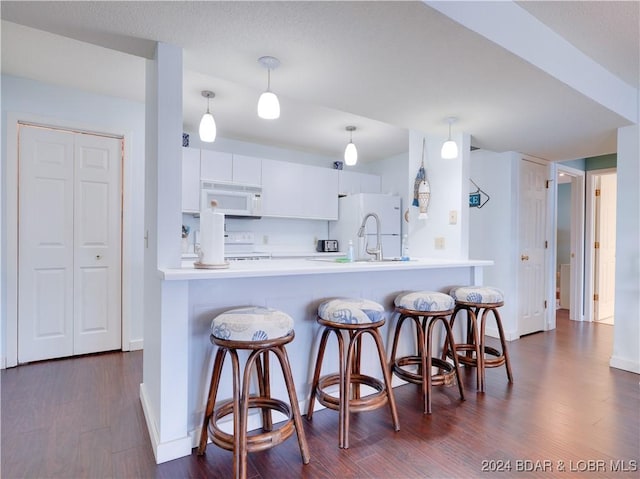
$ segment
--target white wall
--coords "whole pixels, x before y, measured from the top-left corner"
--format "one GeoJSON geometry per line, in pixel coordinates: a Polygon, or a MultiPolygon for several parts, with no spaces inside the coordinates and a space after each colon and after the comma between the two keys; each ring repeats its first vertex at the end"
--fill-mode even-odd
{"type": "MultiPolygon", "coordinates": [[[[402,225],[402,235],[406,234],[408,229],[408,224],[404,218],[404,213],[410,205],[412,200],[407,189],[407,179],[409,176],[409,151],[393,156],[393,157],[375,162],[369,163],[366,165],[369,173],[377,175],[381,177],[381,193],[396,195],[401,196],[401,210],[403,215],[401,223],[402,225]]],[[[407,134],[407,150],[408,148],[408,136],[407,134]]]]}
{"type": "Polygon", "coordinates": [[[458,158],[451,160],[443,160],[440,156],[441,147],[446,138],[426,137],[425,169],[431,192],[427,219],[418,219],[418,207],[410,206],[413,199],[414,181],[422,160],[422,147],[424,134],[416,131],[410,131],[409,144],[409,173],[405,180],[407,204],[409,212],[408,236],[411,256],[450,259],[467,259],[469,254],[468,231],[468,206],[467,187],[469,172],[470,137],[466,133],[452,136],[459,146],[458,158]],[[444,238],[445,245],[444,249],[436,249],[435,242],[436,238],[444,238]],[[449,214],[453,210],[457,216],[456,224],[449,224],[449,214]]]}
{"type": "Polygon", "coordinates": [[[615,319],[613,353],[609,364],[614,367],[640,373],[640,249],[639,245],[640,231],[640,193],[638,187],[640,180],[640,126],[636,125],[618,129],[617,186],[616,258],[615,319]]]}
{"type": "Polygon", "coordinates": [[[125,135],[125,163],[124,167],[125,223],[129,223],[124,231],[128,236],[124,243],[131,248],[122,251],[126,261],[122,268],[130,273],[130,288],[123,292],[123,305],[130,318],[129,343],[122,346],[126,349],[142,347],[142,261],[143,231],[144,157],[145,119],[144,104],[96,94],[7,75],[2,75],[2,144],[6,146],[2,150],[3,205],[2,256],[2,307],[1,314],[3,359],[5,350],[7,311],[6,254],[8,228],[16,225],[6,225],[6,212],[7,124],[7,114],[40,118],[46,123],[77,128],[82,127],[96,131],[115,132],[125,135]]]}
{"type": "MultiPolygon", "coordinates": [[[[513,258],[517,257],[518,228],[516,219],[517,203],[517,163],[520,158],[518,154],[512,152],[498,153],[482,150],[471,151],[470,176],[477,185],[490,196],[490,200],[481,208],[469,208],[469,224],[470,230],[469,255],[473,258],[494,260],[494,266],[485,268],[484,273],[484,283],[501,289],[505,294],[505,303],[501,310],[501,316],[506,337],[510,340],[517,339],[517,299],[518,295],[517,284],[517,268],[513,258]]],[[[477,188],[468,182],[467,192],[475,192],[477,188]]]]}

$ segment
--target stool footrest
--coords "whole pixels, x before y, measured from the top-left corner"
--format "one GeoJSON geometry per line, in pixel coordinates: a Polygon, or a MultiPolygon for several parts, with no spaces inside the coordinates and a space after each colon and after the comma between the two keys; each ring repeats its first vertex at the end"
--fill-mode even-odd
{"type": "MultiPolygon", "coordinates": [[[[371,376],[360,374],[351,374],[351,385],[358,387],[362,385],[368,386],[375,390],[375,392],[367,396],[356,398],[349,398],[349,409],[353,412],[367,411],[378,408],[387,403],[388,397],[386,389],[383,382],[371,376]]],[[[331,374],[320,378],[315,393],[319,402],[326,407],[335,410],[340,410],[340,398],[329,394],[325,390],[331,386],[340,385],[340,374],[331,374]]]]}
{"type": "MultiPolygon", "coordinates": [[[[264,432],[256,433],[250,431],[247,435],[247,451],[252,452],[265,450],[283,442],[291,436],[295,431],[295,427],[290,406],[286,403],[277,399],[255,396],[248,398],[248,405],[249,409],[268,409],[280,412],[286,416],[287,420],[280,424],[278,428],[268,431],[261,429],[264,432]]],[[[223,431],[218,426],[218,421],[222,418],[235,413],[232,400],[224,402],[215,409],[209,423],[209,434],[213,443],[226,450],[233,451],[234,447],[234,435],[223,431]]]]}
{"type": "MultiPolygon", "coordinates": [[[[416,365],[421,367],[421,360],[420,356],[407,356],[396,359],[392,366],[392,372],[402,379],[415,384],[422,384],[423,380],[421,374],[415,373],[407,370],[403,367],[416,365]]],[[[445,385],[451,385],[455,376],[455,369],[454,365],[439,358],[431,358],[432,368],[436,368],[441,372],[437,374],[431,374],[431,382],[432,386],[445,385]]]]}
{"type": "MultiPolygon", "coordinates": [[[[498,367],[504,365],[506,361],[505,355],[493,347],[484,346],[484,352],[486,355],[493,356],[493,358],[485,358],[483,363],[486,368],[498,367]]],[[[477,359],[475,355],[469,356],[462,354],[457,354],[458,360],[461,363],[468,366],[477,366],[477,359]]],[[[475,352],[475,346],[468,344],[456,344],[455,347],[456,352],[465,351],[475,352]]],[[[448,357],[453,358],[453,351],[449,350],[447,354],[448,357]]]]}

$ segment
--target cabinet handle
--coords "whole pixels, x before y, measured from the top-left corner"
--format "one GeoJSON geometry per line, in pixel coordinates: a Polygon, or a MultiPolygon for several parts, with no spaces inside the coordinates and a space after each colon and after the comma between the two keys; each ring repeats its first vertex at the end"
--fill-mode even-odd
{"type": "Polygon", "coordinates": [[[527,255],[521,255],[521,261],[527,261],[529,260],[529,256],[527,255]]]}
{"type": "Polygon", "coordinates": [[[99,260],[100,260],[102,256],[98,254],[97,256],[96,254],[96,259],[99,260]]]}

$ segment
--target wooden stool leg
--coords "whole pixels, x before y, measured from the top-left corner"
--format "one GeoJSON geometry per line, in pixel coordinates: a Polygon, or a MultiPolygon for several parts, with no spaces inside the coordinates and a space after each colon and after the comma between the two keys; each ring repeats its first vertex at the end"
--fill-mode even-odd
{"type": "Polygon", "coordinates": [[[375,329],[362,332],[368,332],[372,335],[377,348],[387,394],[387,398],[395,431],[399,431],[400,428],[397,410],[392,385],[390,372],[386,365],[386,357],[380,333],[378,329],[375,329]]]}
{"type": "Polygon", "coordinates": [[[339,448],[348,448],[348,422],[350,389],[349,385],[351,374],[351,363],[350,354],[352,354],[352,342],[350,341],[346,359],[345,360],[344,340],[340,330],[334,330],[338,341],[339,359],[338,363],[339,365],[339,448]],[[345,427],[347,432],[345,434],[345,427]]]}
{"type": "Polygon", "coordinates": [[[317,357],[314,372],[314,374],[311,385],[311,390],[307,412],[307,419],[311,420],[312,418],[317,389],[319,382],[322,364],[326,347],[328,336],[331,331],[329,328],[325,328],[322,334],[317,357]]]}
{"type": "MultiPolygon", "coordinates": [[[[457,355],[453,355],[454,369],[460,395],[461,400],[465,400],[464,391],[464,387],[460,375],[460,370],[459,361],[457,355]]],[[[451,347],[455,352],[454,340],[452,330],[450,325],[446,317],[441,317],[437,319],[441,319],[444,324],[446,335],[446,341],[452,345],[451,347]]]]}
{"type": "Polygon", "coordinates": [[[426,334],[427,316],[422,316],[422,325],[417,318],[413,318],[416,325],[417,349],[417,354],[420,358],[419,373],[422,378],[421,384],[422,388],[423,408],[423,414],[431,414],[431,400],[430,396],[431,382],[431,358],[426,357],[430,351],[429,347],[425,348],[426,334]]]}
{"type": "Polygon", "coordinates": [[[273,349],[280,362],[283,373],[285,383],[288,393],[290,405],[292,411],[293,419],[296,430],[298,441],[303,463],[308,464],[310,459],[309,448],[307,442],[301,417],[301,415],[289,360],[284,345],[273,349]]]}
{"type": "Polygon", "coordinates": [[[423,357],[425,358],[426,368],[426,372],[423,376],[423,383],[426,383],[425,406],[425,413],[431,414],[431,401],[432,379],[432,356],[431,351],[432,333],[435,323],[435,318],[431,317],[425,316],[424,320],[425,332],[425,345],[423,357]]]}
{"type": "MultiPolygon", "coordinates": [[[[269,350],[265,350],[262,354],[262,361],[259,355],[256,358],[256,368],[258,372],[258,380],[260,397],[271,397],[270,390],[270,380],[269,357],[269,350]],[[264,363],[264,370],[261,366],[261,363],[264,363]]],[[[264,431],[270,431],[273,429],[273,425],[271,409],[267,408],[262,408],[262,427],[264,431]]]]}
{"type": "MultiPolygon", "coordinates": [[[[360,374],[361,368],[361,361],[362,341],[362,337],[360,336],[355,340],[355,344],[354,357],[352,363],[352,374],[360,374]]],[[[359,383],[355,383],[353,386],[353,393],[348,396],[358,400],[361,396],[360,393],[361,389],[359,383]]]]}
{"type": "Polygon", "coordinates": [[[202,425],[199,445],[197,454],[201,455],[205,453],[208,440],[208,425],[213,413],[222,370],[226,353],[226,348],[218,347],[214,363],[205,413],[202,425]]]}
{"type": "Polygon", "coordinates": [[[234,448],[233,453],[233,468],[234,478],[246,479],[246,457],[247,453],[246,438],[246,432],[243,436],[242,432],[246,426],[246,417],[242,418],[242,412],[248,403],[245,397],[245,391],[240,382],[240,366],[238,356],[236,350],[228,350],[232,361],[233,379],[233,408],[234,412],[233,417],[234,448]],[[239,391],[239,387],[242,387],[242,391],[239,391]]]}
{"type": "MultiPolygon", "coordinates": [[[[449,353],[449,347],[455,356],[456,353],[455,343],[451,343],[445,340],[441,357],[442,361],[446,360],[449,353]]],[[[449,323],[451,331],[453,331],[455,321],[457,314],[461,309],[459,306],[456,306],[450,318],[449,323]]]]}
{"type": "Polygon", "coordinates": [[[500,315],[496,307],[493,310],[494,317],[496,321],[498,329],[502,349],[502,353],[505,359],[505,364],[508,378],[508,382],[513,383],[513,378],[507,347],[506,341],[500,315]]]}
{"type": "Polygon", "coordinates": [[[401,331],[402,326],[404,321],[409,317],[401,314],[400,315],[396,324],[393,340],[390,358],[389,365],[390,368],[393,368],[396,359],[398,343],[399,343],[399,338],[401,331]]]}
{"type": "Polygon", "coordinates": [[[476,380],[477,390],[484,391],[484,334],[480,333],[478,323],[478,317],[479,310],[477,307],[475,311],[471,308],[467,309],[471,323],[472,335],[471,343],[475,346],[476,364],[476,380]]]}

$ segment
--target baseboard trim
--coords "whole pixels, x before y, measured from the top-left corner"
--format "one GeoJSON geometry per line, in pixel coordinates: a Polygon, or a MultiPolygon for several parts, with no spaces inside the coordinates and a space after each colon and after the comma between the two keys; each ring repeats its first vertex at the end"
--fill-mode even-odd
{"type": "Polygon", "coordinates": [[[129,351],[143,350],[143,346],[144,340],[140,339],[141,340],[135,340],[129,341],[129,351]]]}
{"type": "Polygon", "coordinates": [[[163,443],[160,442],[158,431],[155,425],[156,423],[152,410],[149,404],[148,397],[144,383],[140,383],[140,399],[149,433],[156,464],[159,464],[190,455],[192,448],[192,438],[188,435],[183,438],[179,438],[175,440],[163,443]]]}
{"type": "Polygon", "coordinates": [[[640,374],[640,362],[627,360],[622,358],[612,356],[609,363],[610,367],[627,371],[638,374],[640,374]]]}

